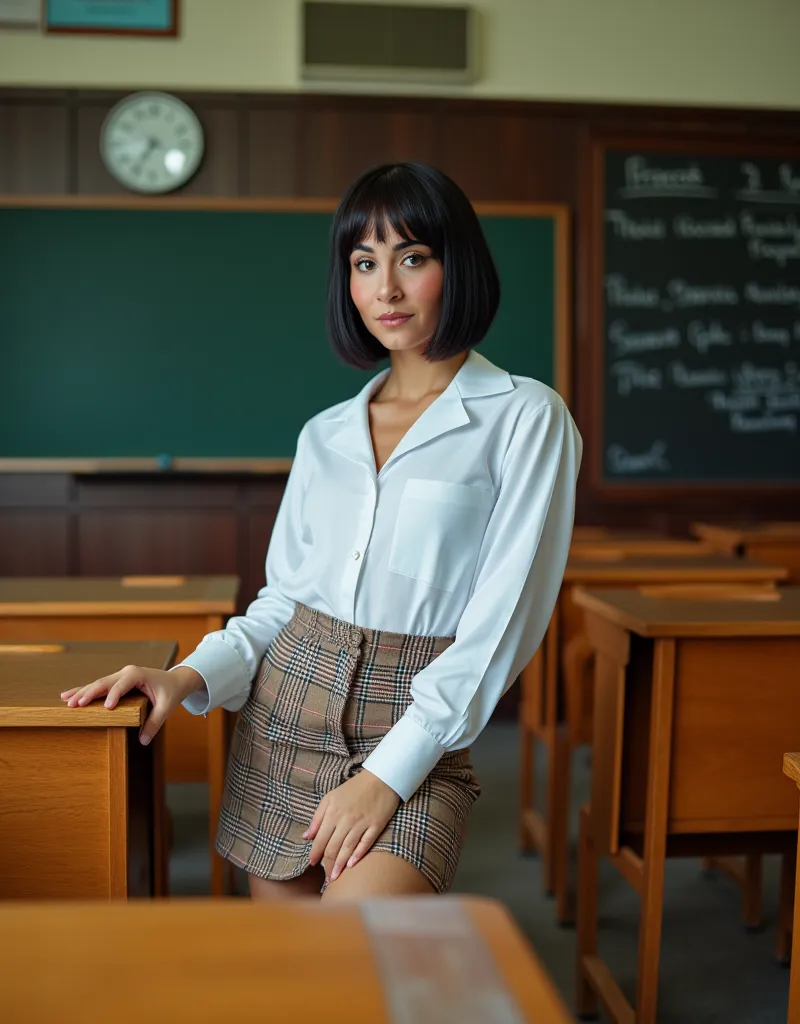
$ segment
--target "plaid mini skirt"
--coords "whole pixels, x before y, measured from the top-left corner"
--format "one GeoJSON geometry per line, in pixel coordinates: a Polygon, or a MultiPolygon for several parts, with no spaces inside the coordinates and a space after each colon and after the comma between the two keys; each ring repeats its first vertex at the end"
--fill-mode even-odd
{"type": "MultiPolygon", "coordinates": [[[[454,642],[454,638],[411,635],[361,628],[298,603],[291,619],[267,649],[248,700],[239,714],[232,740],[216,844],[219,854],[256,877],[281,881],[302,875],[308,867],[312,841],[302,839],[323,796],[360,771],[363,761],[410,705],[412,678],[454,642]]],[[[445,754],[412,797],[400,806],[372,848],[401,856],[417,868],[439,894],[451,888],[470,808],[481,792],[466,749],[445,754]]]]}

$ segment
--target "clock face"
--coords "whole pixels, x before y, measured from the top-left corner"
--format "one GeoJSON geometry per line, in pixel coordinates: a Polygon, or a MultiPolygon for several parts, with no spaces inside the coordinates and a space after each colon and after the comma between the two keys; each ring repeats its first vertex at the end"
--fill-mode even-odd
{"type": "Polygon", "coordinates": [[[168,94],[156,92],[140,92],[121,100],[108,114],[101,130],[101,155],[110,173],[127,188],[144,193],[166,193],[184,185],[196,172],[203,154],[203,130],[193,111],[182,101],[168,94]]]}

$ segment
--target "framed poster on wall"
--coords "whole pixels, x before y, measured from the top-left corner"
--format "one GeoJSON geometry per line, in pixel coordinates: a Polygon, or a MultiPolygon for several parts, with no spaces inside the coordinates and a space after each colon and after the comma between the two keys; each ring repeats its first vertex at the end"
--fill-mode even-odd
{"type": "Polygon", "coordinates": [[[178,0],[78,0],[44,0],[44,23],[46,31],[52,33],[94,33],[141,36],[176,36],[178,31],[178,0]]]}

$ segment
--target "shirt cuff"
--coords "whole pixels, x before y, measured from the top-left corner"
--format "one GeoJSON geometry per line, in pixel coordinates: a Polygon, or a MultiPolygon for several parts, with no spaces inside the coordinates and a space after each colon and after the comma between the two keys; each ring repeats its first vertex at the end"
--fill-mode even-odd
{"type": "Polygon", "coordinates": [[[397,722],[363,763],[363,768],[375,775],[390,787],[405,801],[413,795],[444,754],[445,750],[429,733],[406,714],[397,722]]]}
{"type": "Polygon", "coordinates": [[[189,695],[182,703],[186,710],[195,715],[205,714],[212,709],[223,706],[232,711],[238,710],[245,702],[250,689],[250,682],[246,665],[236,650],[223,640],[211,639],[201,643],[197,649],[171,670],[185,666],[192,668],[202,676],[207,689],[197,691],[189,695]]]}

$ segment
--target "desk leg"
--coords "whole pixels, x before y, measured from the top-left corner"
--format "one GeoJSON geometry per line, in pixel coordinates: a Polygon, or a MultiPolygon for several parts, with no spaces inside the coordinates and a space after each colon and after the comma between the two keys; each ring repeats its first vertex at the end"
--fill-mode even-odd
{"type": "MultiPolygon", "coordinates": [[[[800,958],[796,955],[792,955],[791,967],[788,1022],[800,1021],[800,958]]],[[[800,894],[797,890],[797,885],[800,878],[800,832],[796,860],[796,869],[794,903],[794,933],[800,935],[800,894]]]]}
{"type": "Polygon", "coordinates": [[[520,707],[519,719],[520,733],[519,737],[520,749],[519,813],[518,825],[520,850],[524,853],[531,853],[535,850],[536,846],[527,823],[527,816],[534,806],[535,780],[535,735],[530,728],[526,719],[526,710],[523,702],[520,707]]]}
{"type": "MultiPolygon", "coordinates": [[[[783,853],[782,858],[780,896],[776,945],[776,957],[781,964],[788,965],[791,960],[793,939],[792,930],[792,910],[794,899],[796,880],[796,869],[797,853],[783,853]]],[[[790,1014],[789,1021],[793,1020],[790,1014]]]]}
{"type": "Polygon", "coordinates": [[[587,962],[593,962],[597,952],[598,879],[599,861],[591,833],[590,810],[588,805],[584,805],[580,811],[578,849],[577,937],[577,1013],[582,1020],[596,1017],[598,1010],[598,1001],[596,993],[587,976],[587,962]]]}
{"type": "Polygon", "coordinates": [[[209,843],[211,878],[211,896],[221,896],[230,895],[232,891],[232,874],[231,865],[218,854],[214,847],[223,797],[228,748],[228,713],[219,707],[208,714],[208,749],[209,805],[209,843]]]}
{"type": "Polygon", "coordinates": [[[153,821],[152,825],[153,845],[153,895],[157,898],[166,898],[169,894],[169,853],[171,828],[165,790],[165,733],[162,727],[151,742],[153,765],[153,821]]]}
{"type": "Polygon", "coordinates": [[[641,910],[635,1024],[656,1024],[657,993],[663,909],[663,886],[665,870],[673,707],[674,703],[675,641],[661,640],[655,643],[652,700],[650,719],[648,773],[646,803],[641,910]]]}
{"type": "Polygon", "coordinates": [[[544,648],[544,734],[547,756],[546,829],[547,839],[544,849],[542,872],[547,895],[555,894],[560,871],[557,861],[558,855],[566,855],[566,850],[560,850],[557,835],[564,798],[564,782],[559,773],[558,743],[559,739],[559,652],[560,636],[558,611],[556,608],[548,626],[547,643],[544,648]]]}
{"type": "Polygon", "coordinates": [[[554,741],[553,771],[557,781],[555,789],[553,813],[550,828],[552,859],[554,867],[554,881],[558,922],[563,926],[572,924],[574,919],[571,903],[569,842],[569,820],[571,785],[571,764],[573,751],[567,726],[562,724],[557,726],[554,741]]]}

